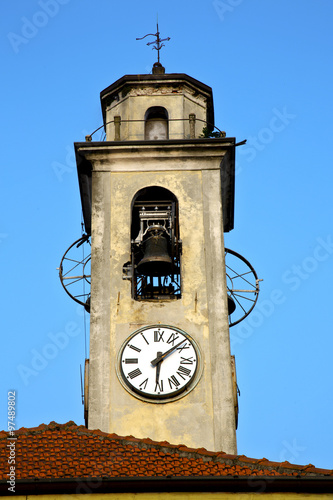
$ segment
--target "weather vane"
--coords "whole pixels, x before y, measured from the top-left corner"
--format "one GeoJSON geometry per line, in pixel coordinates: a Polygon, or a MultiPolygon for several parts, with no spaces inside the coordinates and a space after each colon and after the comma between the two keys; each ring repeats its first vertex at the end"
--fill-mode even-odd
{"type": "Polygon", "coordinates": [[[154,34],[148,34],[141,38],[136,38],[136,40],[141,40],[147,37],[148,36],[152,36],[156,37],[156,40],[152,41],[147,43],[148,46],[154,44],[155,44],[153,48],[154,49],[156,49],[158,53],[158,63],[160,63],[160,51],[163,46],[165,46],[162,42],[171,40],[170,39],[170,37],[169,37],[162,39],[160,38],[160,34],[158,24],[158,20],[157,23],[157,32],[154,34]]]}

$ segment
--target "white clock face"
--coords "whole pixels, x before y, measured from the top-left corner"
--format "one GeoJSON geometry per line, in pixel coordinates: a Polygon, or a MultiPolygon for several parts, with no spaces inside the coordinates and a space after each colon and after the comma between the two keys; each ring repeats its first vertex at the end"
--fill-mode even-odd
{"type": "Polygon", "coordinates": [[[119,361],[120,375],[127,388],[142,397],[157,401],[169,399],[189,391],[194,386],[194,382],[197,378],[198,359],[199,351],[193,339],[186,333],[170,326],[156,325],[140,329],[127,339],[120,352],[119,361]]]}

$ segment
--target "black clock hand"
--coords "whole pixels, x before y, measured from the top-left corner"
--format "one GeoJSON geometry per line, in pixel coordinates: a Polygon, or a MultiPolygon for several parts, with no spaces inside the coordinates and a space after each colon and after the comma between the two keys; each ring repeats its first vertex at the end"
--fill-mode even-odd
{"type": "Polygon", "coordinates": [[[151,362],[152,365],[155,366],[161,361],[163,361],[165,357],[169,355],[172,352],[179,346],[187,340],[188,339],[185,339],[183,340],[174,346],[164,353],[159,356],[158,356],[153,360],[151,362]]]}
{"type": "MultiPolygon", "coordinates": [[[[159,380],[161,364],[162,361],[161,361],[157,363],[156,368],[156,384],[159,384],[159,380]]],[[[162,353],[163,352],[157,352],[157,358],[161,357],[162,353]]]]}

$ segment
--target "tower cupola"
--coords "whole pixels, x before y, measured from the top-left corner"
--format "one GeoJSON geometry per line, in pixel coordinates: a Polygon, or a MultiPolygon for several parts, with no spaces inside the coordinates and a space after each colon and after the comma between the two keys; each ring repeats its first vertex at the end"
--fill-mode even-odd
{"type": "Polygon", "coordinates": [[[101,104],[107,141],[160,140],[194,139],[200,136],[204,127],[214,129],[214,120],[212,88],[185,74],[165,74],[160,63],[154,63],[153,74],[141,75],[125,75],[101,92],[101,104]],[[160,132],[155,134],[147,132],[147,120],[155,120],[155,128],[152,121],[148,124],[148,130],[159,128],[160,132]]]}

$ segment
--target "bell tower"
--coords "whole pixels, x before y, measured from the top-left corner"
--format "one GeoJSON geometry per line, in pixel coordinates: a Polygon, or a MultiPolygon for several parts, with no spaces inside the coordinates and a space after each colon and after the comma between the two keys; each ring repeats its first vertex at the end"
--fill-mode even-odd
{"type": "Polygon", "coordinates": [[[226,138],[224,133],[212,138],[210,132],[214,127],[212,88],[185,74],[166,74],[161,63],[155,63],[152,75],[125,75],[100,93],[106,141],[96,142],[88,135],[85,142],[75,144],[81,198],[86,232],[91,235],[91,292],[90,355],[85,398],[87,405],[87,426],[107,432],[199,447],[236,454],[236,401],[234,369],[230,351],[225,255],[223,233],[233,228],[235,138],[226,138]]]}

